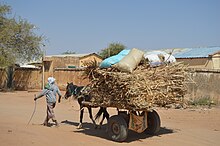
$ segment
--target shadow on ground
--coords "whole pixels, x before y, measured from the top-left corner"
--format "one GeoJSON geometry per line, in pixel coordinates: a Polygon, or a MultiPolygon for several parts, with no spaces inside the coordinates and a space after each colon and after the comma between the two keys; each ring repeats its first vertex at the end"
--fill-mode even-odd
{"type": "MultiPolygon", "coordinates": [[[[107,130],[106,131],[107,124],[102,125],[101,129],[95,129],[93,124],[91,123],[83,123],[83,127],[82,129],[78,129],[72,132],[87,134],[85,135],[88,135],[103,138],[109,140],[111,140],[108,135],[107,130]]],[[[126,140],[123,142],[131,143],[129,142],[136,141],[142,141],[144,139],[156,136],[160,137],[161,136],[166,134],[170,134],[175,132],[177,132],[172,129],[169,129],[165,127],[161,127],[159,133],[158,131],[157,135],[151,135],[143,133],[138,133],[131,130],[128,131],[128,136],[126,140]]],[[[66,120],[64,121],[63,121],[60,123],[76,126],[77,128],[78,124],[78,123],[66,120]]]]}

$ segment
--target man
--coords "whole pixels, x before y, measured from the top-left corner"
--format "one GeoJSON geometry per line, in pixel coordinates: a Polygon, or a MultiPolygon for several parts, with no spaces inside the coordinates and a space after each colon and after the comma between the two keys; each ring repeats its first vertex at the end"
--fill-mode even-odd
{"type": "Polygon", "coordinates": [[[45,120],[43,124],[45,126],[49,126],[48,123],[48,122],[51,118],[54,123],[55,121],[55,125],[58,126],[59,126],[59,125],[55,117],[54,109],[56,104],[56,95],[57,93],[59,97],[58,101],[60,104],[60,100],[62,96],[60,91],[58,87],[55,83],[55,78],[51,77],[48,78],[48,83],[46,85],[44,90],[42,90],[42,92],[34,98],[35,102],[38,98],[44,97],[42,96],[46,95],[47,109],[47,115],[45,120]]]}

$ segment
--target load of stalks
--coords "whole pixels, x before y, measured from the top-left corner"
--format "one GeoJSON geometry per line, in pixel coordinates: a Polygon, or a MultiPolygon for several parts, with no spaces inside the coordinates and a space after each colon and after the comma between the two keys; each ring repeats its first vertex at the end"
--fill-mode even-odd
{"type": "Polygon", "coordinates": [[[186,92],[185,79],[185,70],[186,66],[181,63],[166,64],[156,67],[151,67],[145,63],[140,65],[131,73],[127,73],[121,72],[114,68],[102,69],[97,67],[91,66],[87,68],[86,73],[90,80],[90,84],[87,86],[86,91],[92,98],[92,104],[98,106],[111,107],[115,107],[120,109],[139,110],[147,110],[154,107],[162,106],[163,107],[170,104],[181,104],[184,96],[186,92]]]}

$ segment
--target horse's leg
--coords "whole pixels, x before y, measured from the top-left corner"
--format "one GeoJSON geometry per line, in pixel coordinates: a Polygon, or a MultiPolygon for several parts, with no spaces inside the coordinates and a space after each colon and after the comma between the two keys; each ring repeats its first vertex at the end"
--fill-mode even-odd
{"type": "Polygon", "coordinates": [[[102,125],[105,118],[106,118],[108,122],[109,117],[109,114],[106,109],[107,108],[101,107],[102,108],[103,116],[102,120],[100,122],[99,127],[100,129],[102,125]]]}
{"type": "Polygon", "coordinates": [[[104,107],[104,115],[107,121],[109,120],[109,114],[106,107],[105,109],[104,107]]]}
{"type": "Polygon", "coordinates": [[[82,122],[84,110],[84,107],[82,106],[80,106],[80,122],[77,128],[79,129],[82,128],[82,122]]]}
{"type": "Polygon", "coordinates": [[[89,112],[89,116],[93,123],[95,128],[97,128],[97,126],[95,120],[93,119],[92,112],[92,108],[91,107],[87,107],[89,112]]]}

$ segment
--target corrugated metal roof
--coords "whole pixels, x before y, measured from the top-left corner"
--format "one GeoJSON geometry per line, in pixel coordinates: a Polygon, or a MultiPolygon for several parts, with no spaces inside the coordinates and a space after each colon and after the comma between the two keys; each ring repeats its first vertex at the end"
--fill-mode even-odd
{"type": "Polygon", "coordinates": [[[197,58],[204,57],[208,57],[208,56],[220,51],[220,47],[201,47],[197,48],[185,48],[181,50],[181,51],[174,54],[172,54],[176,57],[174,58],[197,58]]]}

